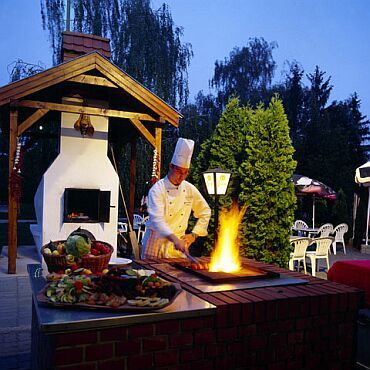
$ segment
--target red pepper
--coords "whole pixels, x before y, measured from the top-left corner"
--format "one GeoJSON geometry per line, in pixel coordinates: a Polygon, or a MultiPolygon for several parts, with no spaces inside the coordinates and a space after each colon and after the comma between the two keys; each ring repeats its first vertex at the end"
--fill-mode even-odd
{"type": "Polygon", "coordinates": [[[74,271],[80,267],[76,264],[72,265],[71,264],[70,268],[73,272],[74,271]]]}
{"type": "Polygon", "coordinates": [[[84,285],[81,281],[75,281],[74,284],[75,288],[77,292],[81,291],[84,285]]]}

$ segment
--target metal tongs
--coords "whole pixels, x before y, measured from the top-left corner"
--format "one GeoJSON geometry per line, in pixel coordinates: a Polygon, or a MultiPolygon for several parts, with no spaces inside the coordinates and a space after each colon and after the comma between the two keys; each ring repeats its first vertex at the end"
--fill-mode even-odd
{"type": "Polygon", "coordinates": [[[187,251],[184,251],[184,253],[188,259],[189,259],[193,262],[197,264],[198,264],[198,262],[196,258],[190,255],[191,254],[187,251]]]}

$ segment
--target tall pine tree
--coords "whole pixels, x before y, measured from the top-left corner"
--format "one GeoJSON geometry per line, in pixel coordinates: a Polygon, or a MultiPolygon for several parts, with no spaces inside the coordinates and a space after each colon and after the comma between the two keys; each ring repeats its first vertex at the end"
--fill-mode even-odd
{"type": "Polygon", "coordinates": [[[298,172],[314,178],[320,179],[320,174],[326,171],[326,163],[325,159],[327,152],[326,148],[328,140],[330,140],[329,133],[329,127],[328,118],[325,112],[325,108],[329,98],[332,87],[330,84],[330,77],[325,80],[325,72],[321,71],[317,65],[313,74],[307,75],[311,85],[309,88],[307,106],[305,113],[306,128],[304,134],[303,146],[298,165],[298,172]]]}

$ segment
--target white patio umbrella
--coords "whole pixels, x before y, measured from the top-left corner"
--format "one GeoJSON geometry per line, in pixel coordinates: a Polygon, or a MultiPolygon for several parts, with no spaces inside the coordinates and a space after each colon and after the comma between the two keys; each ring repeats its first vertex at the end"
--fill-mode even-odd
{"type": "Polygon", "coordinates": [[[368,245],[368,232],[369,226],[370,206],[370,161],[369,161],[356,169],[355,176],[355,182],[359,184],[368,188],[369,197],[368,198],[367,217],[366,238],[366,245],[368,245]]]}

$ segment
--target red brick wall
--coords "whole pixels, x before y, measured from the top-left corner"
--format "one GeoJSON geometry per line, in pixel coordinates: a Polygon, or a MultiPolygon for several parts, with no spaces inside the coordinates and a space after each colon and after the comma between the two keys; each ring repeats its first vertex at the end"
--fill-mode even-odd
{"type": "Polygon", "coordinates": [[[314,369],[323,368],[350,369],[353,363],[353,351],[355,330],[354,326],[358,300],[348,294],[323,294],[316,296],[301,296],[308,293],[306,285],[306,292],[302,292],[303,287],[296,287],[298,297],[285,297],[272,300],[273,291],[264,292],[266,301],[257,300],[262,293],[253,291],[256,301],[243,304],[233,304],[229,301],[229,309],[219,309],[216,316],[175,320],[117,328],[59,335],[55,336],[55,368],[60,369],[93,370],[136,369],[228,369],[245,368],[268,369],[314,369]]]}
{"type": "MultiPolygon", "coordinates": [[[[355,362],[356,332],[356,320],[358,309],[363,303],[363,294],[357,289],[281,269],[271,265],[267,265],[271,270],[307,280],[306,285],[261,288],[249,290],[238,290],[226,292],[203,293],[190,284],[182,282],[183,289],[187,290],[217,307],[215,316],[211,316],[165,321],[148,324],[140,324],[124,327],[50,336],[46,344],[44,334],[41,339],[49,349],[49,366],[58,369],[130,370],[151,369],[202,369],[267,369],[271,370],[284,369],[340,369],[347,370],[353,368],[355,362]]],[[[177,280],[169,274],[166,278],[171,281],[177,280]]],[[[36,332],[35,342],[41,342],[37,337],[40,333],[36,332]]],[[[148,261],[144,266],[152,268],[148,261]]]]}

